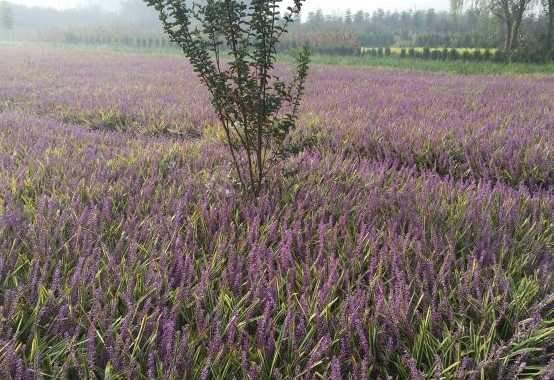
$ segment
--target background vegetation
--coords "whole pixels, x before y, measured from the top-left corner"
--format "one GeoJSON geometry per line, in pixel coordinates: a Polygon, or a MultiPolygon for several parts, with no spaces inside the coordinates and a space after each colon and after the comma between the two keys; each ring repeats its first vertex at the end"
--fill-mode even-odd
{"type": "MultiPolygon", "coordinates": [[[[326,14],[321,10],[302,15],[302,24],[296,23],[280,44],[280,51],[287,51],[308,44],[315,53],[327,55],[359,55],[372,49],[389,49],[394,54],[400,55],[400,49],[405,48],[408,58],[411,47],[417,52],[427,48],[431,50],[460,49],[457,57],[464,58],[465,49],[480,49],[482,60],[509,59],[507,54],[493,57],[497,49],[505,50],[507,28],[490,3],[482,1],[483,6],[458,7],[454,1],[452,11],[419,10],[415,11],[389,12],[380,9],[370,13],[362,11],[348,10],[341,14],[326,14]],[[492,54],[488,59],[487,51],[492,54]]],[[[30,8],[9,4],[15,23],[10,38],[88,45],[104,45],[148,49],[172,49],[171,45],[163,35],[156,14],[139,0],[125,0],[117,13],[104,11],[99,8],[61,11],[38,8],[30,8]]],[[[552,40],[552,12],[548,0],[543,3],[518,0],[527,2],[518,31],[518,45],[513,60],[528,62],[543,62],[551,59],[547,42],[552,40]]]]}

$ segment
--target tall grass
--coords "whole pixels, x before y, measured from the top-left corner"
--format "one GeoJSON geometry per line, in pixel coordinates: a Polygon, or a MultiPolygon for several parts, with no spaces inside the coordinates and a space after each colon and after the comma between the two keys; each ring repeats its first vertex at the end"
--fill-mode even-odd
{"type": "Polygon", "coordinates": [[[289,156],[270,177],[271,185],[257,199],[245,198],[236,188],[227,151],[207,97],[183,59],[95,51],[47,49],[41,51],[2,47],[0,98],[0,200],[0,379],[334,379],[551,379],[554,372],[554,222],[553,89],[547,77],[473,77],[408,71],[315,65],[300,125],[291,137],[289,156]],[[178,69],[184,74],[177,85],[169,80],[178,69]],[[177,135],[169,130],[182,127],[191,133],[177,135]]]}

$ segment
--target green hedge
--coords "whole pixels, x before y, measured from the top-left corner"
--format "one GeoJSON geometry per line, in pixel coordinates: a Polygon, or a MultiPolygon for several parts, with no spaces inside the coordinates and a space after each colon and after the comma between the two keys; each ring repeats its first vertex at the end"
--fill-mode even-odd
{"type": "MultiPolygon", "coordinates": [[[[389,48],[361,48],[361,55],[371,57],[395,56],[402,58],[416,58],[428,60],[452,60],[475,61],[508,62],[508,57],[502,50],[451,48],[433,49],[428,47],[420,48],[410,47],[412,48],[397,48],[393,49],[389,48]]],[[[512,56],[512,61],[522,63],[546,63],[547,60],[541,52],[526,50],[516,51],[512,56]]]]}

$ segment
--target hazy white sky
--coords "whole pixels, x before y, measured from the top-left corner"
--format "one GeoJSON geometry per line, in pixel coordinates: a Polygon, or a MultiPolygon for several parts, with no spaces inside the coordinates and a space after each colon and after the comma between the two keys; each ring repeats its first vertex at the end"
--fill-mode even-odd
{"type": "MultiPolygon", "coordinates": [[[[434,8],[438,10],[448,9],[449,5],[449,0],[342,0],[338,2],[335,0],[307,0],[306,5],[306,11],[322,8],[329,12],[339,9],[343,10],[349,8],[356,10],[360,9],[369,10],[380,8],[388,10],[423,9],[434,8]]],[[[58,8],[69,8],[87,4],[99,4],[106,8],[116,8],[120,0],[9,0],[12,2],[25,5],[40,6],[46,6],[58,8]]]]}
{"type": "MultiPolygon", "coordinates": [[[[32,6],[51,7],[60,9],[73,8],[87,3],[88,1],[76,0],[10,0],[10,2],[23,5],[32,6]]],[[[103,1],[104,4],[108,4],[111,3],[116,4],[119,2],[116,0],[110,1],[103,1]]],[[[88,3],[92,3],[92,1],[88,2],[88,3]]]]}
{"type": "Polygon", "coordinates": [[[447,0],[343,0],[339,1],[333,0],[307,0],[306,5],[307,11],[320,8],[330,11],[338,9],[348,9],[357,10],[361,9],[368,10],[374,10],[380,8],[393,11],[395,10],[424,9],[434,8],[438,10],[448,10],[450,2],[447,0]]]}

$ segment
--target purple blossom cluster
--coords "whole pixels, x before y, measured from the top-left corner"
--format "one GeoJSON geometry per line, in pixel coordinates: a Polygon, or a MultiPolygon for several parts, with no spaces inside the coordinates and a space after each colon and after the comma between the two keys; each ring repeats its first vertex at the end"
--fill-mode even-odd
{"type": "MultiPolygon", "coordinates": [[[[375,160],[393,161],[399,166],[417,167],[461,180],[482,180],[506,183],[515,187],[523,185],[533,190],[551,188],[554,184],[554,79],[550,76],[458,76],[383,69],[349,68],[334,66],[316,66],[311,69],[310,81],[298,138],[317,141],[319,147],[329,149],[333,152],[375,160]]],[[[144,132],[151,135],[170,132],[179,135],[201,135],[205,127],[216,123],[208,95],[183,58],[75,51],[34,51],[23,48],[3,48],[4,60],[0,61],[0,72],[4,73],[0,94],[4,108],[16,108],[42,115],[51,115],[62,121],[92,126],[101,129],[108,127],[144,132]]]]}
{"type": "Polygon", "coordinates": [[[315,66],[301,123],[290,139],[305,145],[270,174],[271,185],[255,200],[244,198],[236,188],[225,144],[214,135],[208,98],[184,62],[177,58],[2,48],[8,59],[0,61],[0,184],[0,251],[0,379],[66,378],[159,379],[481,379],[552,378],[554,343],[554,165],[554,88],[551,77],[464,77],[385,70],[315,66]],[[79,123],[76,114],[100,115],[110,109],[148,130],[158,118],[176,126],[185,123],[200,132],[196,137],[103,130],[79,123]]]}

